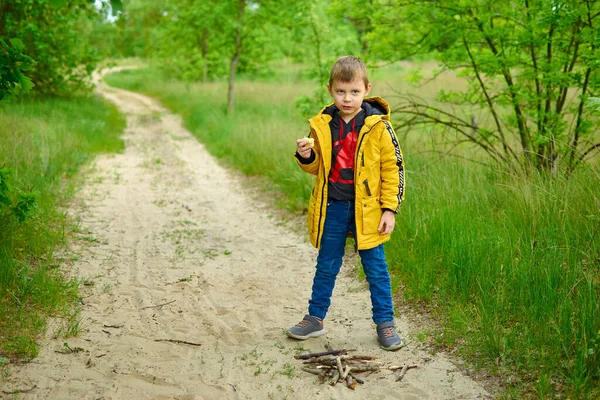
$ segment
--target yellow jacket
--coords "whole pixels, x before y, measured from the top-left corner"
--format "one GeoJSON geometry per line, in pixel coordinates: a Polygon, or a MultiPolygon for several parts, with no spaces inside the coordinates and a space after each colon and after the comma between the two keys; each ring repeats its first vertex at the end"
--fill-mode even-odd
{"type": "MultiPolygon", "coordinates": [[[[390,239],[390,235],[380,235],[377,229],[384,209],[389,209],[397,213],[400,205],[404,198],[404,162],[398,140],[391,126],[389,105],[380,97],[371,97],[363,100],[385,110],[385,115],[371,115],[366,117],[364,125],[359,132],[355,156],[354,182],[355,190],[356,245],[359,250],[374,248],[390,239]]],[[[316,176],[315,184],[310,198],[307,218],[310,240],[313,246],[320,248],[325,218],[328,195],[328,179],[331,167],[332,141],[329,123],[332,117],[324,111],[333,105],[331,104],[322,109],[318,115],[310,119],[310,136],[315,140],[313,151],[315,156],[312,162],[304,164],[296,154],[296,162],[303,170],[316,176]]]]}

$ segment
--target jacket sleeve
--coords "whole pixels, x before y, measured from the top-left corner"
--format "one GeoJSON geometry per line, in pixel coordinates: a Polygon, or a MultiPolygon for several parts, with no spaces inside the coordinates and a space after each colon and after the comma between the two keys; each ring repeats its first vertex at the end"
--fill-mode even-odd
{"type": "Polygon", "coordinates": [[[402,153],[397,137],[389,121],[383,120],[385,127],[380,137],[381,145],[381,153],[380,157],[381,169],[381,193],[380,198],[381,208],[389,209],[397,213],[401,204],[404,199],[405,181],[404,159],[402,153]]]}

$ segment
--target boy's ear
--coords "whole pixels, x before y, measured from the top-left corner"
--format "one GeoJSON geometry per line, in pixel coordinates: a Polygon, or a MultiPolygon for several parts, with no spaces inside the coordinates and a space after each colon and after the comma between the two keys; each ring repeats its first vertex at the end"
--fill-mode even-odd
{"type": "Polygon", "coordinates": [[[366,96],[368,95],[372,87],[373,86],[369,83],[366,88],[365,95],[366,96]]]}
{"type": "Polygon", "coordinates": [[[327,84],[327,89],[330,95],[333,97],[332,89],[330,84],[327,84]]]}

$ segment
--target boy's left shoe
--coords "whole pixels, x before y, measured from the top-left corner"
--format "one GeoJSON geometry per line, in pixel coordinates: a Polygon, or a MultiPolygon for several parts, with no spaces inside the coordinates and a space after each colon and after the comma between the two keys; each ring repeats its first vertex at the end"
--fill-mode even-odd
{"type": "Polygon", "coordinates": [[[301,340],[305,340],[313,337],[317,337],[325,334],[326,332],[323,326],[323,321],[317,317],[311,316],[307,314],[300,322],[286,331],[287,336],[297,339],[301,340]]]}
{"type": "Polygon", "coordinates": [[[389,351],[394,351],[399,349],[403,347],[403,343],[400,337],[395,330],[395,326],[394,321],[385,321],[377,324],[377,333],[380,344],[382,349],[389,351]]]}

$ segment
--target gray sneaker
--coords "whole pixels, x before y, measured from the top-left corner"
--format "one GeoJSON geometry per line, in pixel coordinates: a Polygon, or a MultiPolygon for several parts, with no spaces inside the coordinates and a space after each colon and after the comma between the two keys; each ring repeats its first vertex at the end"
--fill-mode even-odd
{"type": "Polygon", "coordinates": [[[377,324],[377,333],[381,348],[388,351],[392,351],[400,349],[403,345],[403,343],[396,331],[394,321],[385,321],[377,324]]]}
{"type": "Polygon", "coordinates": [[[307,314],[302,321],[287,330],[286,333],[289,337],[301,340],[305,340],[313,337],[317,337],[325,334],[326,332],[323,328],[323,321],[315,317],[311,316],[307,314]]]}

